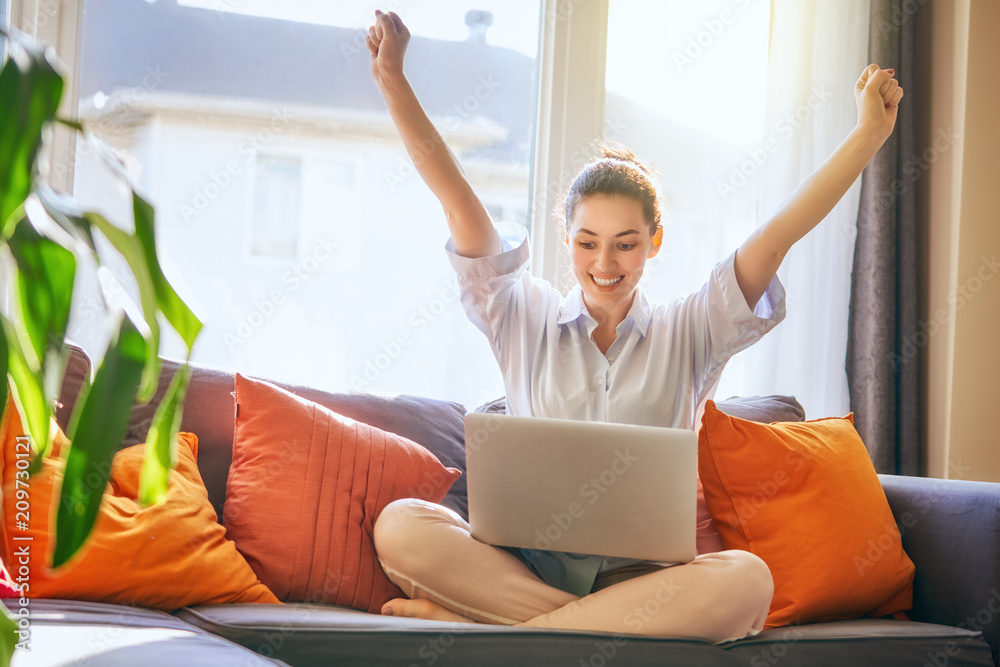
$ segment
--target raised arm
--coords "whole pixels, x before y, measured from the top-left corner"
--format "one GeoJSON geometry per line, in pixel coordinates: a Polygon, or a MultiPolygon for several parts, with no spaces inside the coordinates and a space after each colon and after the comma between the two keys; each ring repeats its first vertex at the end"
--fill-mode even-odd
{"type": "Polygon", "coordinates": [[[881,69],[873,63],[862,73],[855,88],[859,116],[857,125],[829,158],[792,193],[768,222],[754,231],[736,252],[735,271],[737,280],[749,306],[753,308],[764,294],[788,250],[820,222],[844,195],[891,133],[896,119],[898,103],[904,92],[893,77],[894,69],[881,69]]]}
{"type": "Polygon", "coordinates": [[[410,37],[409,31],[395,12],[383,13],[377,10],[375,23],[369,30],[366,42],[371,54],[371,72],[374,80],[386,102],[390,115],[420,176],[442,204],[457,254],[468,257],[479,257],[497,254],[502,250],[502,243],[483,204],[473,191],[459,163],[424,111],[403,72],[403,60],[410,37]]]}

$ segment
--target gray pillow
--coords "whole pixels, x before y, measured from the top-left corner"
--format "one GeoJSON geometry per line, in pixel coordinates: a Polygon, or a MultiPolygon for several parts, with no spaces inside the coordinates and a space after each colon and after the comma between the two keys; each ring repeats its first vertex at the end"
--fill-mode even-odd
{"type": "Polygon", "coordinates": [[[730,416],[761,423],[802,421],[806,420],[803,406],[798,402],[794,396],[776,395],[764,396],[734,397],[715,403],[719,410],[730,416]]]}

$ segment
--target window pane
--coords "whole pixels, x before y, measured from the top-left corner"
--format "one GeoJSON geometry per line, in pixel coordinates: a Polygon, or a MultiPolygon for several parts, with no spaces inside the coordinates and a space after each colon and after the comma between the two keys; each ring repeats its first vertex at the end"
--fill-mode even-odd
{"type": "MultiPolygon", "coordinates": [[[[169,258],[168,275],[207,321],[192,358],[251,374],[338,390],[364,390],[418,394],[460,401],[471,407],[502,394],[502,383],[486,338],[466,320],[457,298],[457,285],[443,248],[449,232],[439,204],[415,172],[370,75],[364,38],[378,2],[351,2],[175,0],[171,1],[85,0],[80,79],[80,117],[121,153],[158,212],[158,243],[169,258]]],[[[394,6],[414,35],[407,54],[406,72],[429,114],[460,159],[474,188],[494,214],[527,225],[539,0],[414,2],[394,6]]],[[[74,189],[80,199],[121,219],[128,213],[118,185],[86,150],[78,159],[74,189]]],[[[78,305],[74,331],[91,352],[102,353],[97,327],[82,325],[87,309],[78,305]]],[[[165,354],[182,356],[181,342],[168,336],[165,354]]]]}
{"type": "MultiPolygon", "coordinates": [[[[610,2],[606,83],[605,138],[623,143],[656,168],[664,197],[664,241],[660,253],[646,265],[643,288],[655,303],[696,291],[707,280],[714,265],[734,251],[757,225],[757,172],[770,153],[764,125],[769,7],[767,0],[716,0],[694,3],[683,0],[617,0],[610,2]],[[662,32],[657,39],[636,39],[636,18],[662,32]]],[[[729,363],[717,392],[722,399],[739,391],[733,380],[739,371],[739,357],[729,363]]]]}
{"type": "MultiPolygon", "coordinates": [[[[9,0],[0,0],[0,25],[5,26],[10,26],[9,9],[9,0]]],[[[5,63],[7,56],[7,47],[6,38],[0,33],[0,64],[5,63]]]]}
{"type": "Polygon", "coordinates": [[[301,187],[300,158],[267,157],[257,156],[254,186],[253,235],[251,245],[251,255],[265,257],[295,257],[297,241],[299,236],[299,194],[301,187]]]}

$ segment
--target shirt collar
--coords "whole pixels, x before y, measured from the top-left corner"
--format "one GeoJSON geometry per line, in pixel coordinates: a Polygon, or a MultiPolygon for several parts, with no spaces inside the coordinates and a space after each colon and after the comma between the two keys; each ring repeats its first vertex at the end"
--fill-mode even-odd
{"type": "Polygon", "coordinates": [[[651,317],[651,308],[645,294],[637,286],[634,300],[626,319],[631,318],[637,327],[641,336],[645,337],[651,317]]]}
{"type": "Polygon", "coordinates": [[[557,318],[557,324],[561,325],[572,322],[583,316],[590,320],[593,319],[587,310],[583,301],[581,286],[577,283],[562,302],[560,306],[557,318]]]}
{"type": "MultiPolygon", "coordinates": [[[[561,304],[557,319],[557,324],[562,325],[576,320],[582,316],[591,322],[596,323],[584,304],[581,285],[576,284],[561,304]]],[[[651,317],[651,309],[645,294],[637,287],[633,303],[626,317],[625,322],[631,319],[637,328],[641,336],[645,337],[651,317]]]]}

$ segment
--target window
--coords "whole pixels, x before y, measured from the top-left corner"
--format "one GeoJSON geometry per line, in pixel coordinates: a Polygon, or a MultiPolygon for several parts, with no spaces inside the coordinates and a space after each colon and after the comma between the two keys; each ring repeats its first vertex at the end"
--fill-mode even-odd
{"type": "Polygon", "coordinates": [[[300,215],[301,165],[299,159],[295,158],[257,155],[253,191],[254,203],[251,213],[253,220],[251,244],[251,255],[261,257],[276,257],[295,258],[300,228],[300,215]]]}
{"type": "MultiPolygon", "coordinates": [[[[11,0],[11,21],[75,57],[76,76],[67,92],[84,120],[119,151],[157,209],[159,241],[168,259],[168,275],[208,322],[194,352],[194,360],[320,387],[415,393],[478,405],[504,391],[488,344],[462,314],[453,273],[442,249],[447,232],[438,203],[416,175],[369,76],[363,36],[378,2],[163,0],[152,2],[109,0],[57,3],[11,0]],[[297,161],[298,201],[294,202],[292,162],[257,168],[267,158],[297,161]],[[297,208],[293,223],[281,225],[281,208],[297,208]]],[[[726,0],[692,3],[679,0],[479,0],[391,0],[414,34],[406,63],[412,84],[494,218],[522,223],[532,231],[532,272],[567,290],[568,258],[553,212],[576,171],[592,156],[592,141],[600,136],[627,144],[658,168],[667,199],[665,247],[646,271],[645,288],[655,302],[688,293],[810,174],[849,131],[855,112],[849,92],[867,54],[867,24],[852,4],[829,0],[803,12],[794,1],[726,0]],[[656,25],[657,39],[634,39],[645,25],[656,25]],[[820,90],[833,92],[829,105],[810,99],[820,90]]],[[[780,269],[790,311],[781,327],[729,363],[716,394],[793,393],[812,414],[842,414],[848,407],[843,359],[857,191],[797,246],[780,269]]],[[[81,145],[61,145],[58,136],[51,151],[55,185],[120,220],[127,215],[127,197],[81,145]]],[[[93,355],[100,356],[106,342],[90,327],[97,291],[83,284],[70,331],[93,355]]],[[[165,354],[182,354],[180,342],[167,339],[165,354]]]]}
{"type": "MultiPolygon", "coordinates": [[[[80,40],[79,117],[122,154],[157,211],[159,243],[173,268],[167,274],[207,323],[192,354],[194,361],[238,369],[242,372],[330,389],[402,392],[460,401],[471,407],[503,394],[502,382],[486,339],[468,322],[457,299],[457,284],[443,248],[449,234],[441,209],[411,164],[370,75],[364,37],[379,2],[340,3],[189,0],[147,3],[118,0],[84,0],[80,40]]],[[[528,224],[539,0],[450,2],[399,6],[413,34],[405,65],[413,87],[496,218],[528,224]]],[[[126,217],[114,182],[85,151],[76,157],[75,196],[119,219],[126,217]]],[[[89,338],[82,308],[72,328],[96,356],[103,352],[103,341],[89,338]]],[[[183,355],[181,341],[165,338],[164,354],[183,355]]]]}
{"type": "MultiPolygon", "coordinates": [[[[828,0],[804,3],[792,0],[713,0],[709,2],[619,0],[609,3],[605,122],[616,137],[658,165],[668,201],[663,251],[647,266],[647,288],[655,302],[692,292],[707,278],[713,265],[733,252],[758,225],[765,223],[800,184],[822,165],[855,126],[857,111],[853,90],[859,74],[868,63],[868,4],[828,0]],[[658,39],[636,39],[636,17],[657,28],[658,39]]],[[[845,364],[852,264],[860,187],[859,178],[824,220],[789,250],[777,272],[786,290],[787,315],[779,327],[728,363],[715,395],[793,394],[811,416],[846,414],[850,405],[845,364]]]]}
{"type": "MultiPolygon", "coordinates": [[[[9,25],[9,4],[8,0],[0,0],[0,25],[9,25]]],[[[6,39],[0,34],[0,63],[4,63],[6,61],[7,53],[6,39]]]]}
{"type": "MultiPolygon", "coordinates": [[[[681,0],[617,0],[609,5],[605,111],[606,139],[622,142],[656,169],[664,200],[664,242],[659,255],[647,264],[644,287],[653,302],[662,302],[698,290],[710,274],[713,266],[735,250],[758,225],[756,180],[759,176],[760,154],[770,157],[762,148],[766,97],[769,3],[756,1],[692,3],[681,0]],[[658,40],[635,40],[636,16],[664,31],[658,40]],[[658,63],[657,67],[637,66],[642,63],[658,63]]],[[[742,393],[739,383],[740,361],[738,356],[726,368],[717,394],[722,398],[742,393]]]]}

